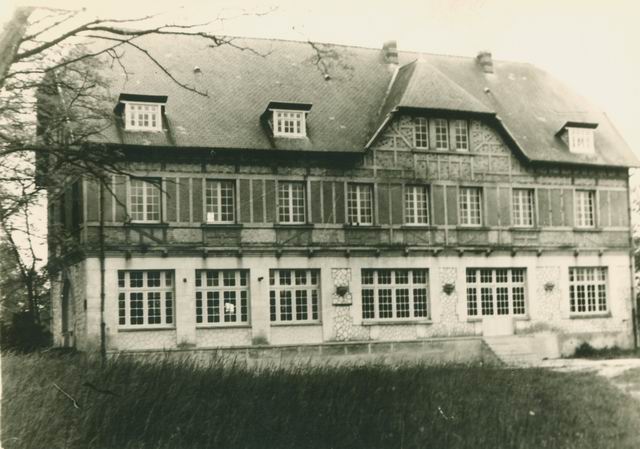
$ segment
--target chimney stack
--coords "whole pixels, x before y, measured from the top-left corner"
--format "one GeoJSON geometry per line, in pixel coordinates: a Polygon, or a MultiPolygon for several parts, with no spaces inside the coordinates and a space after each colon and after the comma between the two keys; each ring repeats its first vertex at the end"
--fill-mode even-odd
{"type": "Polygon", "coordinates": [[[494,73],[493,67],[492,56],[491,52],[485,50],[479,52],[476,58],[476,62],[481,68],[485,73],[494,73]]]}
{"type": "Polygon", "coordinates": [[[398,65],[398,56],[397,43],[394,39],[383,43],[382,51],[384,60],[384,63],[398,65]]]}

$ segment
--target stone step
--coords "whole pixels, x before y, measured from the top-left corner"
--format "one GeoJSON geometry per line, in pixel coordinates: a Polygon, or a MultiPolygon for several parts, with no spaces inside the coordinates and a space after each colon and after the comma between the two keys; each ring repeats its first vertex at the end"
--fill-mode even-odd
{"type": "Polygon", "coordinates": [[[536,350],[536,338],[531,336],[517,336],[503,336],[485,337],[484,341],[502,362],[509,366],[534,366],[538,364],[542,361],[542,356],[536,350]]]}

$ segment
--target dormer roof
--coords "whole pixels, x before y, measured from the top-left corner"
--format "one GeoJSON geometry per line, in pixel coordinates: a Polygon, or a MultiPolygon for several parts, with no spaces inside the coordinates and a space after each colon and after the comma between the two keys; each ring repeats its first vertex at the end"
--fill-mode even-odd
{"type": "Polygon", "coordinates": [[[103,72],[110,82],[115,105],[121,92],[137,95],[166,95],[168,111],[165,120],[169,131],[162,141],[162,134],[147,138],[139,133],[122,133],[110,128],[103,135],[101,141],[122,145],[146,145],[191,148],[267,151],[275,148],[296,151],[363,153],[391,110],[441,111],[487,117],[509,137],[508,141],[529,161],[614,166],[635,166],[639,162],[603,112],[545,72],[529,64],[492,59],[493,73],[486,73],[478,64],[475,57],[460,57],[398,51],[398,69],[385,62],[379,49],[329,45],[331,57],[327,60],[329,77],[318,67],[315,49],[305,42],[235,38],[234,45],[210,48],[206,40],[198,37],[150,35],[139,38],[139,43],[156,55],[178,80],[207,94],[203,95],[184,89],[162,74],[140,53],[126,51],[121,60],[129,70],[126,75],[116,66],[104,65],[103,72]],[[313,112],[308,115],[309,139],[291,139],[278,147],[265,131],[260,118],[270,102],[283,102],[289,104],[313,104],[313,112]],[[556,134],[567,122],[598,123],[596,153],[588,157],[570,152],[556,134]],[[252,48],[253,52],[242,51],[236,47],[252,48]]]}

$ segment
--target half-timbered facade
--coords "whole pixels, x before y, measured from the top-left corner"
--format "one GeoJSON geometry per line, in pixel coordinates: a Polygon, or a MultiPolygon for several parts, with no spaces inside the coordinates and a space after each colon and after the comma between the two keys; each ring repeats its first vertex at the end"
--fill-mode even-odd
{"type": "Polygon", "coordinates": [[[51,245],[51,257],[67,260],[52,280],[56,343],[90,350],[104,340],[107,350],[238,347],[257,345],[315,344],[338,341],[403,341],[545,331],[556,333],[566,354],[580,343],[627,346],[634,344],[628,170],[637,161],[604,114],[538,69],[527,64],[493,61],[487,52],[475,58],[399,53],[391,43],[380,50],[335,46],[326,71],[314,62],[314,52],[306,43],[248,40],[247,45],[270,53],[265,57],[225,47],[208,52],[198,40],[180,40],[180,45],[155,37],[169,66],[207,95],[201,96],[180,88],[130,56],[136,70],[125,76],[113,67],[105,71],[111,82],[116,125],[104,133],[101,142],[125,152],[128,160],[107,188],[85,177],[73,181],[62,196],[50,198],[50,225],[64,228],[78,243],[74,256],[65,258],[65,249],[51,245]]]}

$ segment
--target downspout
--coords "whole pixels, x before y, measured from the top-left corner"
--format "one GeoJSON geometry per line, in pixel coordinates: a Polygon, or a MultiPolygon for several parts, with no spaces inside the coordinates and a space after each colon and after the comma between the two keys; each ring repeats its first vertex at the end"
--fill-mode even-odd
{"type": "Polygon", "coordinates": [[[629,234],[629,238],[630,246],[629,250],[630,260],[629,268],[630,266],[631,283],[630,287],[631,293],[631,301],[632,323],[633,337],[634,349],[638,349],[638,322],[637,309],[636,305],[637,303],[635,279],[635,269],[636,271],[635,262],[634,239],[633,230],[634,232],[633,224],[631,184],[631,176],[630,169],[628,172],[627,184],[628,202],[629,234]]]}
{"type": "Polygon", "coordinates": [[[104,207],[105,203],[104,192],[104,186],[102,182],[100,182],[99,215],[99,252],[100,274],[100,350],[102,366],[106,366],[106,327],[104,318],[105,308],[105,256],[104,233],[104,207]]]}

